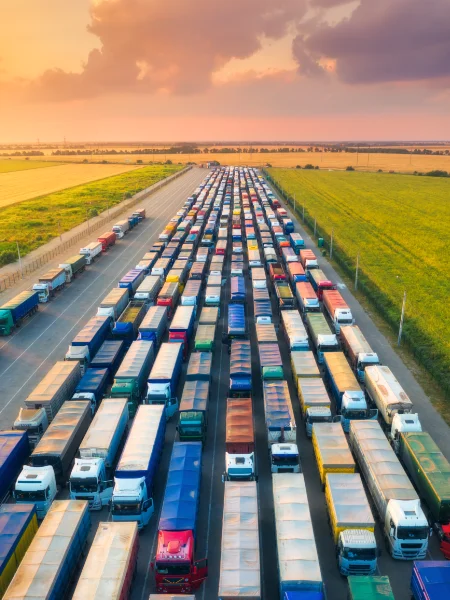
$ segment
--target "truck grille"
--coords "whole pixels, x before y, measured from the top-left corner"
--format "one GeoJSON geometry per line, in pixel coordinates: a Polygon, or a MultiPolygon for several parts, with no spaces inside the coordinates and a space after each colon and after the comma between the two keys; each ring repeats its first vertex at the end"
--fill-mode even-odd
{"type": "MultiPolygon", "coordinates": [[[[422,544],[420,543],[418,544],[401,544],[401,548],[406,551],[409,550],[419,550],[422,548],[422,544]]],[[[414,552],[415,555],[418,552],[414,552]]]]}
{"type": "Polygon", "coordinates": [[[370,574],[371,568],[367,565],[351,565],[349,568],[349,574],[370,574]]]}
{"type": "Polygon", "coordinates": [[[293,473],[294,471],[294,469],[290,467],[279,467],[278,469],[278,473],[293,473]]]}

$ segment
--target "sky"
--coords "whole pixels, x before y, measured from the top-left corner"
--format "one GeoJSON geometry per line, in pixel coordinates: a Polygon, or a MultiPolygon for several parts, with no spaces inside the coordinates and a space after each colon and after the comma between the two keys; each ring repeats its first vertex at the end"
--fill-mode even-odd
{"type": "Polygon", "coordinates": [[[0,143],[23,142],[134,141],[223,141],[450,140],[450,0],[235,0],[13,0],[0,0],[0,143]]]}

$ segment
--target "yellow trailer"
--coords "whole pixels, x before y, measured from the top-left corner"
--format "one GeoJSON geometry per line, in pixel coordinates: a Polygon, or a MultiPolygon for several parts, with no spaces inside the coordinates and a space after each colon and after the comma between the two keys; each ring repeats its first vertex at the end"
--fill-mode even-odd
{"type": "Polygon", "coordinates": [[[355,473],[355,463],[342,427],[341,423],[314,423],[313,427],[312,438],[313,446],[322,484],[325,485],[325,478],[327,473],[355,473]]]}
{"type": "Polygon", "coordinates": [[[324,407],[331,408],[331,402],[322,379],[319,377],[299,377],[297,386],[298,394],[303,415],[305,415],[308,408],[315,407],[324,407]]]}
{"type": "Polygon", "coordinates": [[[320,372],[316,360],[312,351],[293,351],[291,354],[291,363],[292,369],[295,379],[307,377],[321,377],[320,372]]]}

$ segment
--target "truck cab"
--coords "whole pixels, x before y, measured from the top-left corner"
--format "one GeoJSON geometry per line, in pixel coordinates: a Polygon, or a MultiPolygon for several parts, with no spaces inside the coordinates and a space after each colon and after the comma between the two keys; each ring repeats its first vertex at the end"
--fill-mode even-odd
{"type": "Polygon", "coordinates": [[[333,321],[336,333],[340,333],[340,326],[350,325],[354,324],[354,319],[350,309],[348,308],[337,308],[335,311],[333,321]]]}
{"type": "Polygon", "coordinates": [[[153,499],[148,496],[147,489],[144,477],[133,479],[114,477],[114,487],[110,504],[111,507],[112,521],[133,521],[137,522],[139,530],[142,530],[149,522],[154,510],[153,499]]]}
{"type": "Polygon", "coordinates": [[[73,274],[72,267],[70,264],[66,263],[61,263],[63,264],[58,265],[59,268],[64,270],[66,274],[66,283],[70,283],[73,277],[73,274]]]}
{"type": "Polygon", "coordinates": [[[35,284],[34,284],[32,289],[38,293],[40,303],[45,303],[49,301],[50,295],[50,289],[48,284],[44,283],[37,283],[35,284]]]}
{"type": "Polygon", "coordinates": [[[371,575],[375,573],[377,569],[377,558],[379,554],[374,533],[365,529],[346,529],[339,534],[336,550],[339,570],[341,574],[345,576],[354,575],[371,575]]]}
{"type": "Polygon", "coordinates": [[[418,432],[422,432],[422,428],[418,414],[408,413],[404,414],[396,413],[393,418],[390,432],[388,437],[395,452],[399,455],[400,437],[401,433],[418,432]]]}
{"type": "Polygon", "coordinates": [[[343,396],[340,412],[340,419],[344,432],[348,433],[350,428],[350,421],[355,419],[360,420],[366,420],[364,419],[375,420],[378,418],[378,409],[369,409],[363,392],[355,391],[346,391],[343,396]]]}
{"type": "Polygon", "coordinates": [[[44,408],[34,409],[21,408],[18,416],[13,425],[13,429],[18,430],[27,430],[31,451],[37,446],[39,441],[48,427],[48,419],[47,414],[44,408]]]}
{"type": "Polygon", "coordinates": [[[420,504],[420,500],[389,500],[384,521],[384,536],[386,546],[392,557],[401,560],[420,560],[425,559],[428,546],[429,524],[420,504]]]}
{"type": "Polygon", "coordinates": [[[365,370],[366,366],[380,365],[380,362],[377,354],[373,352],[368,353],[367,351],[363,353],[359,353],[358,356],[356,366],[356,371],[357,377],[360,382],[364,382],[365,378],[365,370]]]}
{"type": "Polygon", "coordinates": [[[55,474],[52,466],[34,467],[25,465],[22,470],[16,482],[14,492],[14,497],[17,504],[24,504],[34,503],[36,508],[37,515],[39,519],[44,519],[53,501],[56,496],[57,490],[55,474]]]}
{"type": "Polygon", "coordinates": [[[129,378],[131,379],[123,379],[115,380],[111,389],[110,396],[112,398],[128,398],[128,403],[129,417],[132,418],[135,416],[140,398],[140,392],[136,380],[129,378]]]}
{"type": "Polygon", "coordinates": [[[301,472],[298,447],[297,444],[291,443],[277,443],[270,446],[271,473],[297,473],[301,472]]]}
{"type": "Polygon", "coordinates": [[[88,392],[78,392],[73,395],[71,399],[74,400],[85,400],[90,402],[90,403],[92,415],[93,417],[95,413],[97,408],[97,400],[95,394],[88,392]]]}
{"type": "Polygon", "coordinates": [[[247,481],[256,480],[254,458],[254,454],[232,454],[226,453],[225,456],[226,471],[221,479],[224,481],[247,481]]]}
{"type": "Polygon", "coordinates": [[[177,428],[180,441],[200,441],[205,444],[207,427],[206,414],[204,411],[192,410],[190,411],[180,411],[180,417],[179,424],[177,428]]]}
{"type": "Polygon", "coordinates": [[[66,361],[77,361],[80,363],[81,373],[83,375],[89,364],[90,360],[90,354],[89,349],[87,345],[83,345],[77,346],[70,345],[64,359],[66,361]]]}
{"type": "Polygon", "coordinates": [[[333,421],[333,418],[329,407],[316,406],[312,406],[307,408],[305,414],[305,424],[306,434],[308,438],[312,437],[313,424],[319,422],[327,422],[329,423],[333,421]]]}
{"type": "Polygon", "coordinates": [[[71,473],[69,481],[70,493],[70,498],[74,500],[84,500],[88,501],[90,510],[101,510],[103,506],[107,506],[112,498],[114,484],[114,480],[107,480],[106,468],[103,458],[92,458],[88,459],[75,459],[75,463],[71,473]]]}
{"type": "Polygon", "coordinates": [[[163,382],[161,383],[148,383],[147,400],[147,404],[161,404],[165,405],[165,411],[166,419],[171,418],[177,411],[179,407],[179,401],[177,397],[172,397],[171,392],[171,384],[163,382]]]}

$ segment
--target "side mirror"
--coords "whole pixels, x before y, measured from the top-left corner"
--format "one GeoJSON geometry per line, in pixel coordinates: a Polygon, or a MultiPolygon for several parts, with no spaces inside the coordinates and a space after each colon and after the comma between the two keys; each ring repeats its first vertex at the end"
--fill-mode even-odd
{"type": "Polygon", "coordinates": [[[394,530],[393,526],[391,529],[390,527],[390,536],[393,537],[394,537],[395,528],[394,530]]]}
{"type": "Polygon", "coordinates": [[[154,563],[153,560],[150,564],[152,570],[154,570],[154,563]]]}

